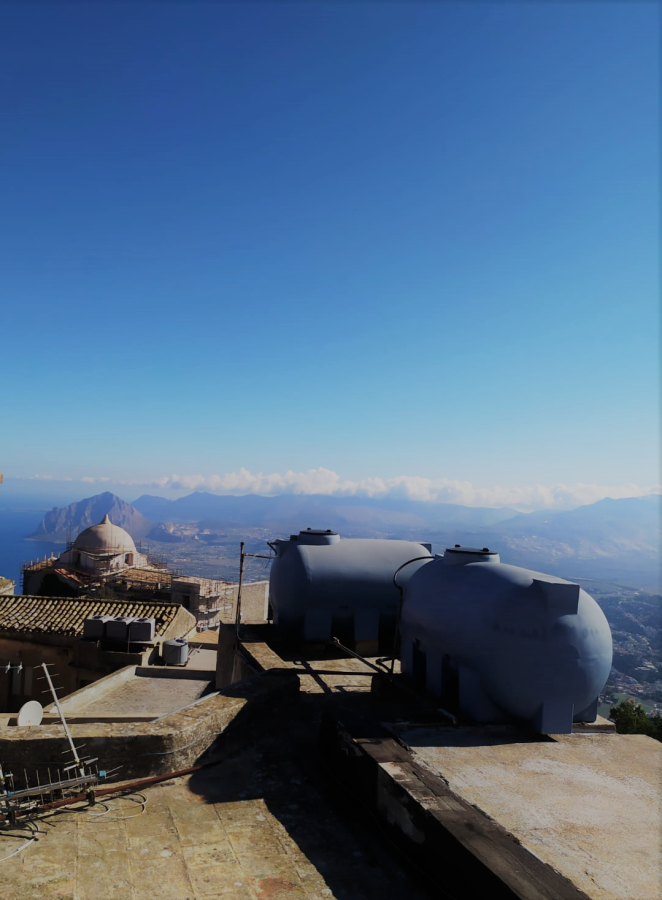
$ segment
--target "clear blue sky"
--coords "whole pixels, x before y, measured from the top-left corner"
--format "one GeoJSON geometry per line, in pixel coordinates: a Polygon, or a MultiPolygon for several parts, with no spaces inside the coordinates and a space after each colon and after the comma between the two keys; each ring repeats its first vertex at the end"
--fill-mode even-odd
{"type": "Polygon", "coordinates": [[[324,466],[348,480],[402,475],[465,480],[475,485],[656,484],[658,474],[659,98],[660,10],[656,3],[210,3],[6,3],[0,7],[0,78],[3,85],[0,151],[0,295],[2,303],[0,466],[7,480],[39,474],[147,481],[170,474],[303,471],[324,466]]]}

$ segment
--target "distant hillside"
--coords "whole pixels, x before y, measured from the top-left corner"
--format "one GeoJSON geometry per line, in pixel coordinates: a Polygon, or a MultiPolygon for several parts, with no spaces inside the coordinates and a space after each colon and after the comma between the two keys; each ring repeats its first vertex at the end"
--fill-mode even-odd
{"type": "Polygon", "coordinates": [[[272,497],[253,495],[237,496],[217,495],[205,492],[197,492],[176,500],[170,501],[148,495],[141,496],[132,505],[150,519],[183,523],[209,519],[235,527],[243,525],[298,530],[309,526],[338,529],[364,529],[381,531],[393,528],[459,528],[489,526],[517,515],[515,510],[507,508],[496,509],[466,507],[454,504],[432,503],[402,499],[375,499],[360,497],[337,497],[325,495],[283,495],[272,497]]]}
{"type": "Polygon", "coordinates": [[[174,501],[144,495],[131,506],[109,492],[49,512],[30,539],[56,542],[75,537],[81,530],[99,522],[106,513],[137,540],[146,537],[159,543],[159,551],[180,567],[214,566],[226,550],[232,556],[234,544],[257,528],[261,540],[288,535],[309,526],[335,529],[345,537],[384,537],[431,541],[437,553],[454,544],[487,546],[500,552],[502,561],[570,579],[594,579],[660,592],[662,588],[661,564],[660,495],[616,500],[608,499],[570,511],[520,514],[511,509],[491,509],[393,499],[345,498],[324,495],[226,496],[198,492],[174,501]]]}
{"type": "Polygon", "coordinates": [[[576,542],[577,549],[586,545],[583,550],[588,551],[590,545],[594,545],[597,555],[604,555],[608,547],[614,552],[626,552],[630,549],[657,555],[660,548],[660,509],[662,497],[658,494],[643,497],[620,499],[606,498],[593,504],[562,512],[539,512],[518,515],[499,525],[498,530],[502,533],[512,535],[534,535],[551,541],[576,542]]]}
{"type": "Polygon", "coordinates": [[[585,578],[624,583],[654,591],[662,590],[662,578],[660,549],[662,545],[661,520],[662,495],[651,495],[646,497],[618,499],[606,498],[593,504],[562,512],[539,512],[519,515],[492,527],[480,529],[472,538],[478,542],[482,541],[499,550],[504,561],[568,578],[585,578]]]}
{"type": "Polygon", "coordinates": [[[144,539],[154,524],[132,506],[110,492],[103,493],[71,504],[63,508],[53,508],[42,520],[36,531],[28,537],[28,540],[62,542],[73,539],[83,530],[102,521],[107,513],[112,523],[125,529],[136,540],[144,539]]]}

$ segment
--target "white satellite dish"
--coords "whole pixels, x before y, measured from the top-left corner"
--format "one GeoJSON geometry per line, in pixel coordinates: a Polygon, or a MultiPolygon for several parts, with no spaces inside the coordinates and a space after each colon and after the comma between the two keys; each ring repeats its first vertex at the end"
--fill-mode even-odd
{"type": "Polygon", "coordinates": [[[17,722],[18,726],[33,726],[41,724],[43,716],[43,707],[37,700],[32,700],[25,703],[18,712],[17,722]]]}

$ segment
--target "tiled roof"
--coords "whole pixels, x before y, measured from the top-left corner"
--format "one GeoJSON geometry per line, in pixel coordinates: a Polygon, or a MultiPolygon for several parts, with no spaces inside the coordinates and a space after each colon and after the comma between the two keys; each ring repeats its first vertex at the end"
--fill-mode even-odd
{"type": "Polygon", "coordinates": [[[113,601],[94,598],[69,598],[20,595],[0,595],[0,631],[75,636],[82,634],[84,620],[90,616],[103,615],[155,618],[156,636],[162,636],[173,622],[180,609],[178,605],[155,601],[113,600],[113,601]]]}

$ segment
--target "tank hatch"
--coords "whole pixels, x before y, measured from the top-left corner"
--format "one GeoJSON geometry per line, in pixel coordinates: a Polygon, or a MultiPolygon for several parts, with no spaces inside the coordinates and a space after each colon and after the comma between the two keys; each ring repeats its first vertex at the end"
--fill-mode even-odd
{"type": "Polygon", "coordinates": [[[325,530],[308,528],[299,532],[298,539],[299,544],[306,545],[326,545],[339,543],[340,539],[339,534],[329,529],[325,530]]]}
{"type": "Polygon", "coordinates": [[[447,548],[443,557],[445,564],[456,565],[466,564],[474,562],[480,562],[499,563],[500,559],[499,555],[496,551],[492,551],[488,548],[464,547],[460,545],[456,545],[452,548],[447,548]]]}

